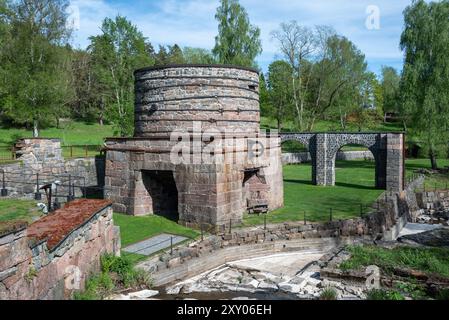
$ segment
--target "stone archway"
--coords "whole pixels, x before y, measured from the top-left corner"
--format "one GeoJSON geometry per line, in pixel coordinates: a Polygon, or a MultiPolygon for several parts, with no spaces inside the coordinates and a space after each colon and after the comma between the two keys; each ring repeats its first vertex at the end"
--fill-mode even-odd
{"type": "Polygon", "coordinates": [[[339,149],[345,145],[350,144],[358,144],[366,147],[373,153],[375,160],[375,175],[376,187],[380,189],[385,189],[389,191],[401,191],[404,187],[404,135],[401,133],[318,133],[314,134],[308,133],[290,133],[281,135],[282,142],[290,140],[298,141],[308,146],[312,161],[312,182],[317,185],[330,186],[335,185],[335,158],[339,149]]]}

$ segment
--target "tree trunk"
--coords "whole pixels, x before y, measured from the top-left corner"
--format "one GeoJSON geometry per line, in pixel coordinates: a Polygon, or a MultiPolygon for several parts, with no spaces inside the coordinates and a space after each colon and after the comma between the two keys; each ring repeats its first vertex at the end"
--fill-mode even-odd
{"type": "Polygon", "coordinates": [[[34,138],[38,138],[39,137],[39,133],[38,122],[39,121],[35,120],[33,122],[33,136],[34,138]]]}
{"type": "Polygon", "coordinates": [[[436,157],[436,155],[433,147],[431,147],[429,151],[429,156],[431,163],[432,170],[437,170],[438,168],[436,157]]]}

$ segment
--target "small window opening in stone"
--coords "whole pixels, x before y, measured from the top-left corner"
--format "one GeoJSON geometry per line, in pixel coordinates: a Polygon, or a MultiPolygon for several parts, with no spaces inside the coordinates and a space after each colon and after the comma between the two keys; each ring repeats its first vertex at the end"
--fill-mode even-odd
{"type": "Polygon", "coordinates": [[[254,85],[250,85],[248,86],[250,90],[256,91],[256,88],[258,88],[254,85]]]}

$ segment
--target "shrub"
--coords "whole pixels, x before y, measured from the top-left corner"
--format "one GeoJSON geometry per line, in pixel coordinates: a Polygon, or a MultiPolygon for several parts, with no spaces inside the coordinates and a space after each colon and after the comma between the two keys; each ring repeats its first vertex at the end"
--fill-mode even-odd
{"type": "Polygon", "coordinates": [[[399,292],[394,290],[373,289],[367,292],[367,300],[405,300],[404,296],[399,292]]]}
{"type": "Polygon", "coordinates": [[[131,261],[125,257],[117,257],[110,254],[106,254],[101,257],[101,273],[91,276],[86,283],[86,288],[84,292],[79,292],[74,294],[74,298],[77,300],[101,300],[113,293],[114,289],[123,287],[127,288],[140,287],[150,288],[154,285],[149,274],[143,270],[135,270],[131,261]]]}
{"type": "Polygon", "coordinates": [[[449,289],[443,289],[439,291],[438,292],[436,296],[436,299],[439,300],[444,300],[448,301],[449,299],[449,289]]]}
{"type": "Polygon", "coordinates": [[[337,300],[337,293],[335,289],[334,288],[328,287],[323,290],[320,295],[320,300],[337,300]]]}
{"type": "Polygon", "coordinates": [[[86,284],[86,288],[84,292],[78,292],[73,295],[76,300],[99,300],[103,299],[112,293],[115,286],[113,281],[109,274],[103,272],[92,276],[87,280],[86,284]]]}

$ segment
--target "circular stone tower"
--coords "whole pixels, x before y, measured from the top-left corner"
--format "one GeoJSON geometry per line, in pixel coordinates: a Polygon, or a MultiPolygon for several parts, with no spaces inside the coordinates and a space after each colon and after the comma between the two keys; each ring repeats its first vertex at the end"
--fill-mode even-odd
{"type": "Polygon", "coordinates": [[[105,196],[113,202],[115,211],[135,215],[159,214],[189,226],[197,226],[204,224],[220,227],[241,221],[244,211],[273,210],[283,205],[283,193],[280,139],[278,134],[268,134],[260,129],[259,86],[259,74],[255,69],[224,65],[170,65],[140,69],[135,72],[135,133],[133,138],[111,138],[106,141],[107,147],[105,183],[105,196]]]}
{"type": "Polygon", "coordinates": [[[219,130],[230,129],[243,129],[249,133],[255,133],[259,131],[260,114],[259,103],[259,75],[256,70],[248,68],[223,65],[172,65],[174,66],[152,67],[135,71],[136,91],[135,118],[135,137],[141,138],[159,136],[166,136],[176,130],[192,131],[194,121],[201,121],[202,130],[213,127],[219,130]]]}

